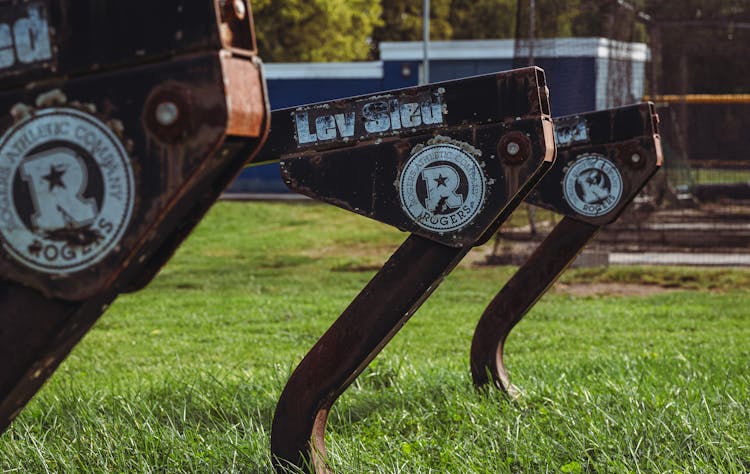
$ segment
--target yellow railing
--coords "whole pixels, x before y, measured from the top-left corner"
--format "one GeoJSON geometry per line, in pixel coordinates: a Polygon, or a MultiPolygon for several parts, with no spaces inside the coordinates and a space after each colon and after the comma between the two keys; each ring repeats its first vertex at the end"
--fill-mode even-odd
{"type": "Polygon", "coordinates": [[[750,104],[750,94],[664,94],[666,95],[645,96],[644,100],[659,103],[675,103],[698,104],[750,104]]]}

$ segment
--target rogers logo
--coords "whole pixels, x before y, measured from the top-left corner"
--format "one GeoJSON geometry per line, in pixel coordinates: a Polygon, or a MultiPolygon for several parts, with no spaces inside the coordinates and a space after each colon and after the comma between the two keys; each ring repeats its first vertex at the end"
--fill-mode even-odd
{"type": "Polygon", "coordinates": [[[0,24],[0,70],[7,69],[15,69],[14,66],[27,66],[32,64],[51,60],[53,56],[49,27],[43,6],[38,4],[26,4],[14,9],[9,20],[6,16],[0,24]]]}

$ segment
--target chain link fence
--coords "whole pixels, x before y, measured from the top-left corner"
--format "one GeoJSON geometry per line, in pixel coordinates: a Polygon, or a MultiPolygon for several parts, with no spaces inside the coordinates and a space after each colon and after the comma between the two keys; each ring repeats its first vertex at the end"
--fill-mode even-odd
{"type": "MultiPolygon", "coordinates": [[[[680,0],[640,1],[615,0],[608,2],[582,2],[578,19],[610,44],[596,60],[597,87],[604,93],[598,95],[597,108],[614,107],[647,99],[655,102],[661,119],[660,125],[665,157],[665,166],[619,220],[601,233],[590,248],[615,255],[616,263],[649,263],[642,258],[652,251],[654,263],[683,263],[705,265],[747,264],[750,251],[750,138],[745,125],[750,122],[750,12],[749,3],[730,0],[696,2],[680,0]],[[631,59],[640,42],[649,60],[645,66],[631,59]],[[683,258],[659,259],[671,253],[682,254],[683,258]]],[[[548,40],[560,32],[539,29],[547,1],[517,0],[514,66],[540,65],[535,58],[546,55],[545,48],[555,48],[558,55],[575,55],[576,51],[565,51],[565,42],[548,40]]],[[[503,249],[510,249],[508,242],[542,238],[545,230],[553,225],[556,218],[541,211],[528,208],[520,211],[526,216],[514,216],[512,231],[502,230],[492,258],[502,261],[503,249]]],[[[576,84],[568,84],[565,89],[575,90],[576,84]]]]}

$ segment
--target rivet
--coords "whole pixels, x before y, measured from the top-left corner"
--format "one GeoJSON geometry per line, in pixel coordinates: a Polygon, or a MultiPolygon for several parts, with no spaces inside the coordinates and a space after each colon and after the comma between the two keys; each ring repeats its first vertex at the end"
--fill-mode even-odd
{"type": "Polygon", "coordinates": [[[516,156],[520,151],[520,145],[517,143],[512,141],[507,144],[506,150],[507,152],[510,156],[516,156]]]}
{"type": "Polygon", "coordinates": [[[637,153],[635,153],[631,155],[631,162],[636,164],[640,162],[641,160],[641,156],[637,153]]]}
{"type": "Polygon", "coordinates": [[[175,103],[171,102],[161,102],[157,107],[155,113],[157,122],[163,126],[169,126],[174,125],[177,121],[179,117],[179,109],[175,103]]]}
{"type": "Polygon", "coordinates": [[[236,17],[240,20],[244,20],[246,16],[247,12],[247,10],[245,4],[243,0],[234,0],[233,3],[234,12],[236,17]]]}

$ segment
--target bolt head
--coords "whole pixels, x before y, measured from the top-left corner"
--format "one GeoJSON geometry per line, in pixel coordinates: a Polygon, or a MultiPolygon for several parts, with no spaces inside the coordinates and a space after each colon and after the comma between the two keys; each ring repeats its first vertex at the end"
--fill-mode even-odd
{"type": "Polygon", "coordinates": [[[171,102],[161,102],[157,107],[155,113],[156,119],[159,124],[163,126],[170,126],[175,124],[179,118],[179,108],[175,103],[171,102]]]}
{"type": "Polygon", "coordinates": [[[520,151],[520,145],[517,143],[512,141],[507,144],[506,149],[507,153],[511,156],[516,156],[520,151]]]}
{"type": "Polygon", "coordinates": [[[247,9],[243,0],[233,0],[233,7],[235,16],[240,20],[244,20],[247,14],[247,9]]]}

